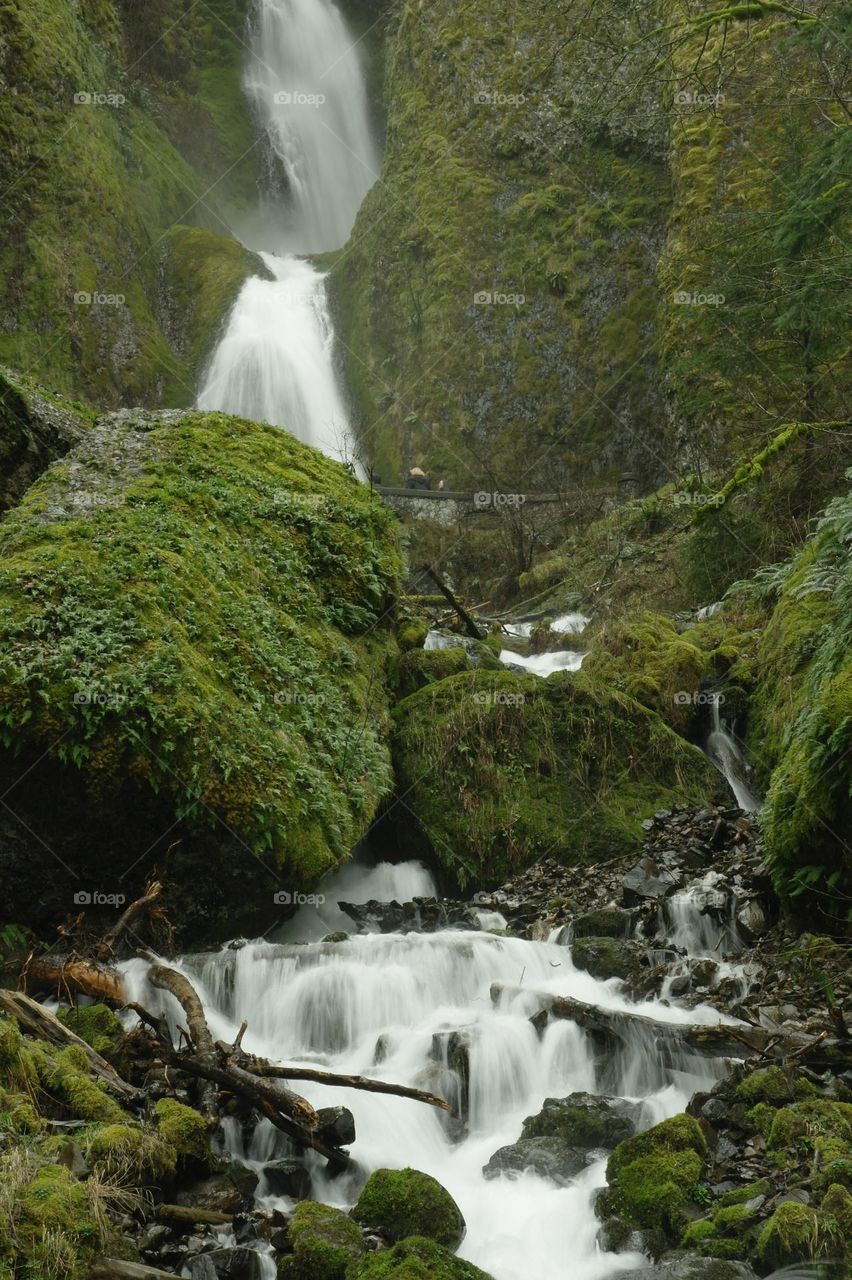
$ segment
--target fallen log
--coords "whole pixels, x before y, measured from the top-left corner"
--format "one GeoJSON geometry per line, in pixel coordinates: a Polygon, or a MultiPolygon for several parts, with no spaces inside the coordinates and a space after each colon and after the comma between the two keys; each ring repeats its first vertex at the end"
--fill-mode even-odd
{"type": "Polygon", "coordinates": [[[15,1020],[24,1032],[36,1038],[58,1047],[76,1046],[85,1053],[90,1070],[114,1094],[124,1098],[137,1097],[137,1091],[120,1076],[111,1065],[85,1041],[69,1028],[59,1021],[54,1014],[24,993],[0,990],[0,1009],[15,1020]]]}
{"type": "Polygon", "coordinates": [[[119,975],[107,967],[72,956],[67,957],[48,954],[29,958],[21,974],[20,980],[26,992],[48,991],[70,1001],[71,996],[81,994],[121,1006],[125,1004],[127,998],[119,975]]]}
{"type": "MultiPolygon", "coordinates": [[[[302,1080],[411,1099],[449,1111],[451,1107],[447,1101],[437,1095],[411,1087],[386,1082],[367,1077],[332,1073],[310,1068],[298,1068],[285,1065],[279,1066],[243,1053],[237,1060],[239,1064],[256,1076],[286,1080],[302,1080]]],[[[217,1048],[223,1053],[232,1053],[233,1047],[217,1041],[217,1048]]]]}
{"type": "Polygon", "coordinates": [[[468,635],[472,638],[479,640],[483,638],[482,632],[466,609],[464,608],[431,565],[423,564],[423,571],[429,576],[460,619],[468,635]]]}
{"type": "MultiPolygon", "coordinates": [[[[663,1044],[679,1043],[704,1056],[739,1058],[764,1054],[770,1048],[780,1058],[798,1050],[806,1042],[806,1038],[793,1033],[781,1034],[748,1024],[690,1024],[665,1022],[640,1013],[612,1010],[571,998],[540,993],[540,1012],[533,1018],[539,1022],[551,1018],[571,1020],[594,1035],[613,1037],[623,1042],[634,1040],[639,1036],[649,1037],[663,1044]]],[[[490,997],[496,1002],[505,991],[524,990],[493,983],[490,997]]]]}
{"type": "Polygon", "coordinates": [[[174,1273],[167,1273],[159,1269],[142,1264],[119,1259],[103,1258],[93,1264],[89,1273],[91,1280],[175,1280],[174,1273]]]}
{"type": "Polygon", "coordinates": [[[233,1222],[234,1215],[212,1210],[188,1206],[168,1204],[157,1205],[156,1214],[157,1218],[165,1221],[188,1224],[227,1225],[233,1222]]]}

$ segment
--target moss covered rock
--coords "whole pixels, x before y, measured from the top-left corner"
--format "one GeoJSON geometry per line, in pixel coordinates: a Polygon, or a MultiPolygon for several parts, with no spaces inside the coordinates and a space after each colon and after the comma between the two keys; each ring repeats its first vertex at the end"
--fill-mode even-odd
{"type": "Polygon", "coordinates": [[[595,1148],[611,1148],[633,1135],[635,1128],[635,1109],[626,1103],[585,1093],[574,1093],[563,1099],[547,1098],[540,1112],[524,1120],[522,1134],[524,1138],[543,1136],[559,1137],[571,1146],[588,1150],[595,1148]]]}
{"type": "Polygon", "coordinates": [[[210,1137],[206,1121],[197,1111],[172,1099],[162,1099],[155,1104],[154,1113],[159,1137],[180,1157],[185,1158],[189,1157],[203,1164],[209,1163],[210,1154],[210,1137]]]}
{"type": "Polygon", "coordinates": [[[692,1117],[678,1115],[620,1144],[610,1157],[607,1168],[608,1187],[599,1198],[598,1213],[621,1217],[641,1228],[662,1231],[673,1243],[678,1240],[685,1226],[683,1209],[689,1202],[702,1174],[706,1145],[700,1126],[692,1117]]]}
{"type": "Polygon", "coordinates": [[[176,1150],[168,1141],[151,1130],[124,1117],[122,1122],[94,1127],[87,1131],[85,1146],[87,1158],[92,1166],[100,1169],[105,1177],[129,1176],[143,1186],[170,1180],[176,1170],[176,1150]]]}
{"type": "Polygon", "coordinates": [[[432,1239],[414,1236],[396,1244],[390,1249],[372,1253],[351,1265],[346,1274],[346,1280],[491,1280],[487,1274],[471,1263],[460,1259],[432,1239]]]}
{"type": "MultiPolygon", "coordinates": [[[[389,634],[383,621],[394,598],[399,564],[392,520],[381,504],[340,466],[281,431],[218,415],[126,413],[100,420],[66,462],[44,475],[2,527],[4,567],[0,579],[0,685],[3,703],[1,771],[17,778],[39,757],[44,759],[17,791],[18,812],[40,810],[34,824],[59,854],[101,890],[117,845],[142,878],[153,831],[171,830],[167,860],[190,921],[220,909],[229,881],[249,909],[271,908],[278,885],[308,886],[349,853],[390,784],[384,666],[389,634]],[[37,792],[56,795],[57,820],[49,833],[37,792]],[[259,875],[253,854],[268,861],[269,873],[259,875]],[[256,896],[246,898],[248,864],[256,896]]],[[[25,919],[38,914],[45,882],[33,873],[40,857],[34,844],[31,860],[4,865],[25,919]]],[[[80,881],[64,882],[52,861],[48,898],[68,911],[80,881]]]]}
{"type": "Polygon", "coordinates": [[[680,732],[687,732],[696,719],[696,697],[708,665],[708,657],[700,648],[678,632],[671,620],[658,614],[643,613],[619,622],[609,622],[591,637],[592,649],[584,665],[589,674],[596,675],[658,713],[665,722],[680,732]]]}
{"type": "Polygon", "coordinates": [[[12,1226],[19,1257],[27,1260],[29,1274],[67,1280],[80,1280],[89,1273],[89,1266],[98,1248],[100,1237],[86,1188],[69,1170],[60,1165],[46,1164],[41,1167],[22,1190],[12,1226]]]}
{"type": "Polygon", "coordinates": [[[465,1224],[460,1210],[450,1194],[431,1176],[414,1169],[407,1168],[399,1170],[379,1169],[370,1176],[352,1212],[356,1220],[379,1231],[390,1241],[399,1241],[411,1235],[425,1236],[451,1249],[457,1248],[464,1236],[465,1224]]]}
{"type": "Polygon", "coordinates": [[[461,881],[486,878],[499,881],[547,852],[567,865],[639,846],[643,820],[650,811],[688,799],[703,803],[712,793],[718,776],[700,752],[678,737],[651,711],[582,672],[556,674],[545,680],[506,672],[473,671],[447,678],[406,698],[395,711],[394,747],[398,794],[405,797],[405,812],[399,814],[411,839],[409,809],[417,819],[428,852],[461,881]]]}
{"type": "Polygon", "coordinates": [[[297,1205],[289,1229],[289,1238],[292,1254],[281,1257],[278,1262],[278,1277],[284,1280],[343,1280],[350,1274],[348,1268],[364,1253],[364,1242],[357,1225],[341,1210],[315,1202],[303,1201],[297,1205]]]}
{"type": "Polygon", "coordinates": [[[117,1017],[109,1007],[103,1004],[97,1003],[92,1005],[82,1005],[61,1009],[57,1013],[59,1020],[93,1048],[100,1055],[108,1058],[123,1037],[124,1031],[117,1017]]]}

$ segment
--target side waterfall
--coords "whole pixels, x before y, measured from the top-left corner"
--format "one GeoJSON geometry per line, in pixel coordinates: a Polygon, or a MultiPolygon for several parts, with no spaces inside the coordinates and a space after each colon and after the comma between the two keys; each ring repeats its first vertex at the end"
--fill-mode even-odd
{"type": "Polygon", "coordinates": [[[357,44],[332,0],[256,0],[250,23],[250,53],[243,84],[266,148],[270,193],[242,233],[246,244],[260,252],[271,278],[252,277],[243,285],[196,399],[199,409],[222,411],[288,429],[301,440],[333,456],[351,459],[352,449],[348,416],[335,367],[333,326],[328,307],[324,274],[297,255],[339,248],[348,237],[361,202],[378,175],[380,160],[370,125],[366,90],[357,44]]]}

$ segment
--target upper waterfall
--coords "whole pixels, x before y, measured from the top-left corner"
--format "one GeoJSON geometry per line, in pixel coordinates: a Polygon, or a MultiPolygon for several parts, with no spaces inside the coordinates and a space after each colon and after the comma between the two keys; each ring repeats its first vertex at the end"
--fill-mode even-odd
{"type": "Polygon", "coordinates": [[[255,0],[249,35],[250,54],[242,83],[268,147],[269,190],[257,211],[240,227],[243,242],[260,252],[272,278],[253,277],[245,282],[207,369],[197,399],[199,409],[218,410],[285,428],[304,442],[349,462],[354,453],[345,401],[335,365],[334,334],[323,274],[308,262],[293,256],[337,248],[346,241],[363,198],[379,174],[379,154],[370,126],[366,88],[356,42],[332,0],[255,0]]]}
{"type": "Polygon", "coordinates": [[[257,246],[277,252],[308,253],[334,249],[346,242],[362,199],[379,175],[380,158],[370,125],[366,89],[357,43],[332,0],[258,0],[250,27],[250,58],[244,74],[244,89],[268,145],[273,193],[276,199],[274,241],[269,242],[268,218],[262,219],[267,241],[257,246]],[[277,201],[284,199],[284,217],[277,201]]]}

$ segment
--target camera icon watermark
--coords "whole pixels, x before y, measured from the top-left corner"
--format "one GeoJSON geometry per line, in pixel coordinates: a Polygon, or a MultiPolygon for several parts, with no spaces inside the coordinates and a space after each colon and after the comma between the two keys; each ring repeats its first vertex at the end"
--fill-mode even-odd
{"type": "Polygon", "coordinates": [[[327,100],[325,95],[321,93],[309,93],[299,90],[284,90],[274,93],[274,101],[275,105],[294,106],[307,106],[316,108],[324,105],[327,100]]]}
{"type": "Polygon", "coordinates": [[[123,94],[112,92],[90,92],[80,91],[73,94],[74,105],[95,106],[120,107],[126,104],[127,99],[123,94]]]}
{"type": "Polygon", "coordinates": [[[673,302],[678,305],[705,306],[719,307],[725,304],[725,295],[721,293],[708,293],[697,291],[678,290],[673,294],[673,302]]]}
{"type": "Polygon", "coordinates": [[[723,93],[708,94],[684,90],[676,93],[673,100],[675,105],[686,105],[704,107],[719,107],[726,101],[723,93]]]}
{"type": "Polygon", "coordinates": [[[525,695],[521,693],[513,693],[502,691],[489,691],[479,690],[472,695],[472,701],[478,705],[503,706],[521,707],[525,704],[525,695]]]}
{"type": "Polygon", "coordinates": [[[519,507],[523,505],[526,499],[524,494],[516,494],[482,491],[473,494],[473,502],[475,509],[482,510],[491,508],[496,509],[504,507],[519,507]]]}
{"type": "Polygon", "coordinates": [[[327,897],[321,893],[306,893],[298,891],[280,890],[273,893],[273,901],[275,905],[292,906],[314,906],[318,907],[324,905],[327,897]]]}
{"type": "Polygon", "coordinates": [[[96,890],[79,890],[74,893],[73,898],[74,905],[81,906],[102,906],[121,907],[126,901],[126,894],[111,894],[96,890]]]}
{"type": "Polygon", "coordinates": [[[78,306],[124,306],[126,302],[126,296],[122,294],[93,293],[86,291],[77,291],[73,296],[74,304],[78,306]]]}
{"type": "Polygon", "coordinates": [[[523,293],[505,292],[494,290],[479,290],[474,293],[473,298],[474,304],[479,306],[494,305],[523,306],[527,300],[523,293]]]}
{"type": "Polygon", "coordinates": [[[673,703],[678,706],[695,705],[693,706],[724,705],[725,697],[721,692],[700,691],[693,693],[682,689],[673,695],[673,703]]]}
{"type": "Polygon", "coordinates": [[[713,507],[718,508],[724,505],[725,501],[724,495],[720,493],[709,494],[686,491],[678,491],[672,495],[673,506],[713,507]]]}
{"type": "Polygon", "coordinates": [[[503,107],[508,106],[521,106],[527,101],[526,97],[523,93],[509,94],[491,90],[479,90],[474,93],[473,98],[474,104],[503,107]]]}

